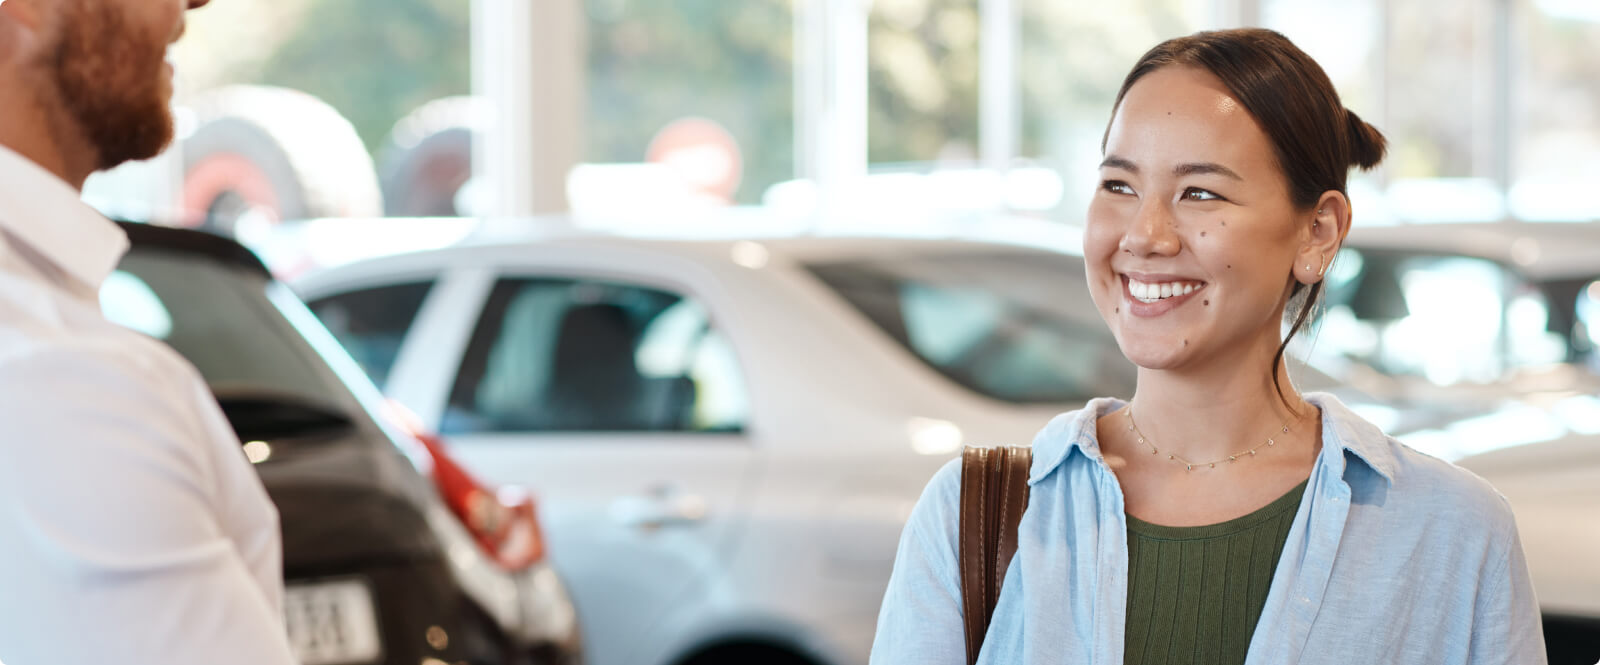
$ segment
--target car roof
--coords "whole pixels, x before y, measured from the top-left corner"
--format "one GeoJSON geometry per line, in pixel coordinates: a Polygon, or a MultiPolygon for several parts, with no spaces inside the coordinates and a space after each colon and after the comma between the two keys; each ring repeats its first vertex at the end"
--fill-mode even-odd
{"type": "Polygon", "coordinates": [[[367,264],[369,259],[405,254],[430,253],[439,258],[535,244],[546,247],[634,249],[701,260],[711,256],[726,257],[736,244],[755,243],[768,252],[801,263],[841,262],[890,256],[1007,251],[1080,255],[1081,228],[1047,220],[1003,219],[976,225],[928,227],[866,225],[817,233],[746,211],[736,214],[718,213],[681,222],[670,220],[644,230],[636,226],[614,231],[604,223],[578,222],[567,216],[474,219],[468,218],[381,218],[313,220],[297,223],[304,243],[347,247],[362,239],[387,235],[381,246],[367,251],[357,248],[332,260],[313,261],[320,267],[335,270],[346,264],[367,264]],[[415,232],[414,243],[392,237],[415,232]]]}
{"type": "Polygon", "coordinates": [[[153,249],[211,260],[232,267],[242,269],[268,279],[272,277],[266,266],[251,250],[230,239],[207,232],[118,220],[117,225],[124,231],[133,249],[153,249]]]}
{"type": "Polygon", "coordinates": [[[1510,267],[1536,280],[1600,277],[1600,223],[1501,222],[1493,223],[1415,224],[1373,227],[1354,227],[1349,233],[1347,245],[1359,249],[1384,249],[1430,254],[1452,254],[1476,257],[1494,261],[1510,267]]]}

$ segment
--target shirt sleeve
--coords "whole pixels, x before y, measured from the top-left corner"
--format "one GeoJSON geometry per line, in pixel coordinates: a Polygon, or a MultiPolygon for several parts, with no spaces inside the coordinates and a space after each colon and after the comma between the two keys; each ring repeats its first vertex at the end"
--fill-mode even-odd
{"type": "Polygon", "coordinates": [[[915,506],[902,534],[894,565],[880,613],[870,660],[871,665],[965,665],[966,657],[957,547],[959,533],[960,459],[955,459],[940,469],[933,477],[915,506]]]}
{"type": "Polygon", "coordinates": [[[254,577],[213,506],[227,490],[215,465],[228,461],[210,452],[218,442],[207,441],[190,399],[169,371],[124,349],[59,347],[0,365],[0,460],[0,590],[0,658],[10,665],[123,663],[293,665],[281,614],[254,577]]]}
{"type": "Polygon", "coordinates": [[[1475,609],[1469,654],[1469,665],[1541,665],[1547,662],[1541,614],[1517,530],[1508,505],[1505,510],[1506,525],[1499,565],[1489,567],[1480,583],[1481,587],[1475,609]]]}

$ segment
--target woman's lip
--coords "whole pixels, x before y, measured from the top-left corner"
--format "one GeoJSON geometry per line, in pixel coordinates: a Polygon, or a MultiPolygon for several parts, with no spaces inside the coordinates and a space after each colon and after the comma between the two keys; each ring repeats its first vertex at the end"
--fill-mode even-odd
{"type": "Polygon", "coordinates": [[[1168,274],[1158,274],[1131,272],[1122,272],[1121,275],[1125,281],[1130,278],[1147,284],[1156,283],[1154,284],[1173,282],[1187,282],[1204,283],[1204,280],[1183,276],[1168,274]]]}

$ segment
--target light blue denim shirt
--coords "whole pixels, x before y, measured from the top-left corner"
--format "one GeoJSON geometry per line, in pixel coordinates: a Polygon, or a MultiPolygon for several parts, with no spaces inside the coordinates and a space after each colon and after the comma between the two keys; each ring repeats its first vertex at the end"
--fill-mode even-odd
{"type": "MultiPolygon", "coordinates": [[[[1411,450],[1362,419],[1330,395],[1313,393],[1306,398],[1322,410],[1322,447],[1290,530],[1245,665],[1382,663],[1527,665],[1546,663],[1540,615],[1508,502],[1480,478],[1448,463],[1411,450]]],[[[1128,565],[1124,500],[1117,478],[1102,459],[1095,420],[1123,406],[1121,400],[1096,399],[1082,409],[1056,417],[1036,436],[1030,473],[1031,499],[1019,527],[1019,550],[1008,570],[979,664],[1123,665],[1128,565]]],[[[871,661],[875,665],[964,665],[965,652],[957,556],[960,465],[957,459],[935,474],[906,524],[880,616],[871,661]]]]}

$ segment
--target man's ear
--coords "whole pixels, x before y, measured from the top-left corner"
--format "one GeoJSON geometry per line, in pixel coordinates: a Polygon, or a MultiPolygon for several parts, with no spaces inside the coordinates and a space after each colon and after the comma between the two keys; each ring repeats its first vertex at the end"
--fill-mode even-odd
{"type": "Polygon", "coordinates": [[[46,10],[45,3],[35,0],[0,0],[0,22],[14,23],[37,32],[43,23],[43,17],[46,10]]]}
{"type": "Polygon", "coordinates": [[[41,41],[40,36],[45,33],[50,3],[39,0],[0,0],[0,62],[14,61],[19,56],[35,49],[41,41]]]}

